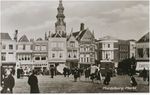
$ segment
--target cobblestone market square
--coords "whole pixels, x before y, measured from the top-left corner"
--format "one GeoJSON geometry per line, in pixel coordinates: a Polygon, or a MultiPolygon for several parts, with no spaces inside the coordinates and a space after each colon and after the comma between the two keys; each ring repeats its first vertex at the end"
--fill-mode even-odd
{"type": "MultiPolygon", "coordinates": [[[[106,86],[102,84],[104,83],[100,83],[98,84],[95,80],[94,84],[89,78],[89,80],[85,80],[84,76],[80,77],[82,78],[76,82],[74,82],[73,76],[67,77],[65,77],[61,75],[58,75],[53,78],[52,78],[49,76],[38,76],[39,81],[39,85],[40,93],[109,93],[114,92],[118,93],[127,92],[147,92],[145,93],[149,92],[149,86],[148,86],[146,81],[145,84],[142,80],[142,78],[136,77],[137,82],[138,80],[138,85],[135,90],[130,84],[130,80],[129,76],[121,76],[113,77],[110,83],[110,85],[106,86]],[[118,88],[123,88],[123,90],[122,90],[118,88]],[[113,89],[110,89],[111,88],[113,89]]],[[[14,88],[14,93],[30,93],[30,88],[28,84],[27,83],[28,78],[26,77],[22,78],[24,79],[16,79],[16,84],[14,88]]]]}

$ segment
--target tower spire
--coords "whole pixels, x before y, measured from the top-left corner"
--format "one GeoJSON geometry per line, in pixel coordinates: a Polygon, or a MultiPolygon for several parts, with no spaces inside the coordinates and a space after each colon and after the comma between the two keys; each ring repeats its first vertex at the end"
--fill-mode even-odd
{"type": "Polygon", "coordinates": [[[62,4],[62,0],[59,0],[59,4],[62,4]]]}
{"type": "Polygon", "coordinates": [[[73,35],[73,28],[71,28],[71,34],[69,35],[73,35]]]}
{"type": "Polygon", "coordinates": [[[64,22],[65,16],[63,12],[64,12],[64,8],[62,2],[62,0],[59,0],[59,5],[57,9],[58,12],[56,16],[57,20],[57,22],[55,24],[55,32],[59,34],[63,37],[63,35],[66,35],[65,31],[66,33],[66,23],[64,22]]]}

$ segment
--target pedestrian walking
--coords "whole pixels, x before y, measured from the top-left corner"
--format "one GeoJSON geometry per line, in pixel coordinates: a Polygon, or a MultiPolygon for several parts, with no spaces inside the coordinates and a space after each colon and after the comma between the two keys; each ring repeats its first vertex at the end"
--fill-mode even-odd
{"type": "Polygon", "coordinates": [[[67,67],[66,71],[68,78],[70,74],[70,69],[68,68],[67,67]]]}
{"type": "Polygon", "coordinates": [[[147,72],[145,68],[144,68],[142,72],[143,81],[146,81],[147,76],[147,72]]]}
{"type": "Polygon", "coordinates": [[[63,71],[64,77],[66,77],[67,68],[65,67],[64,66],[63,71]]]}
{"type": "Polygon", "coordinates": [[[74,80],[76,83],[78,76],[79,78],[79,71],[77,67],[75,67],[74,72],[74,80]]]}
{"type": "Polygon", "coordinates": [[[20,71],[20,77],[23,78],[24,72],[21,66],[20,71]]]}
{"type": "Polygon", "coordinates": [[[2,88],[3,86],[1,93],[8,93],[8,76],[5,72],[6,76],[5,74],[3,81],[3,85],[2,88]]]}
{"type": "Polygon", "coordinates": [[[149,77],[148,75],[147,81],[148,83],[148,87],[149,85],[149,77]]]}
{"type": "Polygon", "coordinates": [[[12,72],[8,73],[10,72],[5,73],[7,74],[4,79],[4,86],[2,92],[3,93],[13,93],[13,88],[15,85],[15,80],[13,76],[12,77],[12,72]]]}
{"type": "Polygon", "coordinates": [[[147,77],[148,87],[149,85],[149,69],[147,73],[147,77]]]}
{"type": "Polygon", "coordinates": [[[91,67],[90,74],[91,78],[90,78],[92,81],[93,83],[95,78],[96,74],[97,73],[95,73],[98,68],[94,63],[91,67]]]}
{"type": "Polygon", "coordinates": [[[4,82],[5,70],[1,65],[1,84],[2,86],[4,82]]]}
{"type": "Polygon", "coordinates": [[[54,70],[54,74],[56,77],[57,73],[57,69],[55,65],[54,70]]]}
{"type": "Polygon", "coordinates": [[[54,76],[54,67],[51,67],[50,71],[51,73],[51,78],[55,77],[54,76]]]}
{"type": "Polygon", "coordinates": [[[17,70],[17,77],[19,80],[21,72],[19,71],[21,71],[19,67],[17,70]]]}
{"type": "Polygon", "coordinates": [[[137,83],[134,77],[132,76],[131,75],[130,82],[132,86],[137,86],[137,83]]]}
{"type": "Polygon", "coordinates": [[[15,85],[15,80],[12,74],[12,71],[8,76],[8,87],[10,91],[10,93],[13,93],[13,88],[15,85]]]}
{"type": "Polygon", "coordinates": [[[82,72],[83,72],[81,68],[78,68],[78,76],[80,81],[81,75],[82,77],[82,72]]]}
{"type": "Polygon", "coordinates": [[[103,84],[108,85],[109,85],[109,83],[111,80],[111,76],[110,72],[107,72],[105,76],[105,78],[103,84]]]}
{"type": "Polygon", "coordinates": [[[28,83],[30,86],[30,93],[39,93],[38,80],[35,74],[37,73],[33,70],[31,75],[30,75],[28,79],[28,83]]]}
{"type": "Polygon", "coordinates": [[[90,75],[90,68],[86,68],[85,71],[85,79],[89,79],[90,75]]]}
{"type": "Polygon", "coordinates": [[[97,69],[96,74],[96,78],[99,84],[99,81],[101,84],[102,78],[102,77],[100,69],[97,69]]]}

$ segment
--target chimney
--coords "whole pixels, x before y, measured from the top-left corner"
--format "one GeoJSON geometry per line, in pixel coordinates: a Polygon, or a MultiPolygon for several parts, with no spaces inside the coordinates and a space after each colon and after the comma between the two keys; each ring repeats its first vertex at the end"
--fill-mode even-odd
{"type": "Polygon", "coordinates": [[[18,36],[18,30],[15,30],[15,34],[14,39],[17,43],[18,38],[17,40],[18,36]]]}
{"type": "Polygon", "coordinates": [[[80,31],[83,31],[84,29],[84,23],[81,23],[80,27],[80,31]]]}
{"type": "Polygon", "coordinates": [[[45,31],[45,40],[48,40],[47,33],[45,31]]]}

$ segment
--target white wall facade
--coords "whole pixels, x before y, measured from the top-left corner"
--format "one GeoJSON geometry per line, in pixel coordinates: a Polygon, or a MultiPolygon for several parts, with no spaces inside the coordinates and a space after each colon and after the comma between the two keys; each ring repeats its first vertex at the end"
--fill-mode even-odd
{"type": "Polygon", "coordinates": [[[17,68],[23,67],[21,68],[25,69],[27,68],[28,69],[32,69],[33,60],[32,55],[32,42],[17,42],[17,44],[16,48],[17,46],[16,51],[16,60],[17,64],[16,62],[17,68]]]}
{"type": "Polygon", "coordinates": [[[38,68],[42,70],[44,69],[42,68],[47,68],[48,70],[48,60],[47,62],[48,58],[48,41],[42,40],[40,41],[34,41],[33,44],[33,68],[38,68]]]}
{"type": "Polygon", "coordinates": [[[78,41],[74,38],[76,37],[71,36],[67,42],[67,59],[70,60],[79,59],[79,48],[78,41]]]}
{"type": "Polygon", "coordinates": [[[62,63],[66,62],[66,56],[67,52],[66,45],[66,38],[49,38],[48,45],[48,62],[52,64],[58,63],[62,63]]]}
{"type": "Polygon", "coordinates": [[[16,42],[13,40],[2,40],[2,45],[1,58],[2,64],[6,64],[11,63],[16,64],[16,42]]]}
{"type": "Polygon", "coordinates": [[[114,43],[119,42],[116,40],[103,40],[99,42],[102,43],[102,50],[101,48],[102,52],[102,60],[100,61],[109,61],[114,60],[114,54],[115,52],[114,51],[118,49],[116,47],[115,49],[114,43]]]}

